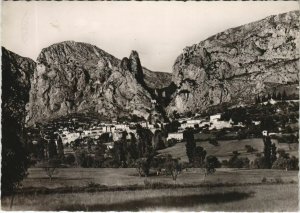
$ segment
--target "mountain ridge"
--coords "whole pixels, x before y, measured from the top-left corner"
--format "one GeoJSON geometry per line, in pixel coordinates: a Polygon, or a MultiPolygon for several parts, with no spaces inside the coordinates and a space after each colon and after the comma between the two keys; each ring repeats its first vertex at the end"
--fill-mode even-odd
{"type": "Polygon", "coordinates": [[[297,64],[299,60],[299,41],[299,21],[299,11],[292,11],[287,13],[270,16],[266,18],[252,23],[229,29],[209,37],[209,38],[191,46],[184,48],[183,53],[178,56],[173,67],[173,76],[172,81],[177,85],[178,89],[173,95],[172,100],[167,109],[170,116],[174,111],[182,114],[202,111],[212,106],[224,103],[252,103],[256,95],[263,95],[269,91],[268,82],[272,83],[289,84],[297,84],[299,80],[297,64]]]}

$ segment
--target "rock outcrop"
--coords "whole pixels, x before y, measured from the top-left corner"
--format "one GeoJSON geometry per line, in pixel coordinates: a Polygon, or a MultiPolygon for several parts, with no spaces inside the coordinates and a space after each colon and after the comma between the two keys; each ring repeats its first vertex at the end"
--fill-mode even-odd
{"type": "Polygon", "coordinates": [[[257,94],[262,94],[279,85],[294,84],[298,84],[299,80],[299,11],[293,11],[283,14],[271,16],[259,21],[251,23],[219,33],[195,45],[185,48],[183,52],[176,60],[173,69],[173,80],[178,88],[174,94],[172,100],[167,109],[170,114],[175,111],[179,113],[195,112],[203,110],[210,106],[225,103],[235,104],[238,103],[252,103],[257,94]]]}
{"type": "MultiPolygon", "coordinates": [[[[25,106],[29,99],[30,84],[34,71],[36,67],[36,63],[32,60],[28,58],[22,57],[2,47],[2,121],[7,117],[6,121],[11,122],[17,122],[21,129],[24,124],[26,113],[25,106]]],[[[3,128],[7,128],[7,125],[3,123],[3,128]]]]}
{"type": "Polygon", "coordinates": [[[140,61],[137,52],[133,51],[129,59],[125,58],[121,61],[93,45],[70,41],[55,44],[42,50],[37,60],[37,68],[31,83],[30,99],[28,105],[27,125],[31,125],[37,122],[41,122],[74,113],[86,113],[91,112],[96,113],[101,117],[113,119],[135,115],[147,119],[151,116],[155,115],[159,119],[159,114],[155,109],[152,102],[152,98],[148,91],[143,87],[143,73],[140,61]]]}

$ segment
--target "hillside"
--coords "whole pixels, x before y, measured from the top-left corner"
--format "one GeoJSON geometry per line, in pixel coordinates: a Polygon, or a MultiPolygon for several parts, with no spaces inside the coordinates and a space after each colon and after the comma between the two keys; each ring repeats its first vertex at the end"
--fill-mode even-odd
{"type": "MultiPolygon", "coordinates": [[[[233,156],[232,152],[237,150],[240,154],[240,157],[247,157],[251,162],[255,159],[257,153],[262,153],[264,148],[263,139],[261,138],[252,138],[254,139],[234,140],[219,141],[219,146],[215,146],[206,141],[201,142],[197,142],[197,146],[203,147],[207,152],[207,156],[210,155],[216,156],[220,161],[225,160],[229,160],[231,156],[233,156]],[[251,153],[247,153],[246,150],[245,145],[249,145],[258,151],[251,153]]],[[[171,154],[175,158],[180,158],[180,161],[184,162],[188,162],[188,158],[186,154],[186,150],[185,143],[178,143],[174,146],[159,151],[159,153],[164,155],[171,154]]],[[[298,144],[278,143],[276,139],[271,139],[276,145],[278,149],[283,149],[292,156],[298,157],[298,144]]]]}
{"type": "Polygon", "coordinates": [[[228,103],[232,104],[241,103],[253,103],[256,95],[264,95],[283,85],[291,85],[295,88],[298,84],[299,80],[299,30],[300,26],[299,21],[299,11],[293,11],[287,13],[268,17],[259,21],[247,24],[239,27],[233,28],[217,34],[197,44],[185,48],[182,54],[178,56],[173,67],[173,77],[172,79],[178,88],[174,94],[172,100],[167,109],[169,114],[176,111],[182,114],[189,112],[196,112],[201,111],[212,105],[218,105],[222,103],[228,103]]]}

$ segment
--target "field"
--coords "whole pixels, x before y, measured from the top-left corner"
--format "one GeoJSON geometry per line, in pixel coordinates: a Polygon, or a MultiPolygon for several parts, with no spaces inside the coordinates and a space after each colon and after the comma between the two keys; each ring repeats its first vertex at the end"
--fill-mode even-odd
{"type": "MultiPolygon", "coordinates": [[[[151,176],[146,178],[137,176],[135,169],[95,169],[73,168],[59,169],[52,182],[47,178],[43,170],[34,168],[29,170],[29,175],[23,182],[23,187],[24,193],[16,194],[12,210],[67,210],[74,211],[78,210],[87,211],[106,211],[111,210],[118,211],[122,210],[133,211],[175,210],[190,211],[198,211],[202,210],[211,211],[294,211],[298,210],[298,179],[296,171],[264,170],[218,169],[215,174],[205,177],[202,169],[190,169],[181,173],[178,177],[176,187],[164,187],[157,189],[150,189],[145,187],[144,181],[146,180],[151,183],[163,183],[174,186],[173,180],[167,176],[151,176]],[[108,191],[90,192],[80,191],[75,193],[71,192],[67,193],[61,192],[58,189],[69,187],[87,187],[89,183],[105,185],[108,191]],[[37,189],[42,188],[50,189],[50,193],[26,193],[26,189],[33,188],[37,189]],[[115,186],[124,187],[126,190],[119,191],[115,191],[115,186]],[[137,189],[129,190],[125,188],[129,186],[135,186],[137,189]]],[[[7,210],[10,202],[10,197],[2,198],[2,208],[7,210]]]]}
{"type": "MultiPolygon", "coordinates": [[[[201,146],[207,151],[207,155],[213,155],[217,157],[220,161],[224,160],[228,160],[232,155],[232,151],[237,151],[241,153],[240,157],[248,157],[251,162],[256,158],[255,154],[263,152],[264,145],[263,143],[263,139],[259,138],[252,138],[254,139],[234,140],[228,140],[218,141],[219,146],[215,146],[206,141],[201,142],[197,142],[197,146],[201,146]],[[248,153],[246,152],[245,145],[251,145],[258,152],[248,153]]],[[[186,150],[185,143],[178,143],[174,146],[158,151],[162,154],[171,154],[175,158],[179,158],[183,162],[188,162],[188,159],[186,155],[186,150]]],[[[272,139],[272,142],[276,144],[277,149],[283,149],[292,156],[293,155],[297,157],[298,155],[298,144],[278,143],[276,139],[272,139]]]]}

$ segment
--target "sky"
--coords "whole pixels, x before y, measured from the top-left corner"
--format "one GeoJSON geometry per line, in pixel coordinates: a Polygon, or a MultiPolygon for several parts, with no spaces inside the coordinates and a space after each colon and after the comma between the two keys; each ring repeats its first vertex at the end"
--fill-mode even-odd
{"type": "Polygon", "coordinates": [[[42,49],[56,43],[68,40],[90,43],[121,59],[130,55],[131,50],[138,50],[142,65],[154,71],[172,72],[172,67],[177,57],[186,46],[190,46],[226,29],[235,27],[273,15],[299,9],[298,1],[268,1],[260,2],[256,1],[212,2],[97,2],[72,2],[68,1],[56,2],[38,1],[40,2],[12,1],[2,1],[1,44],[6,48],[22,56],[31,58],[35,60],[42,49]]]}

